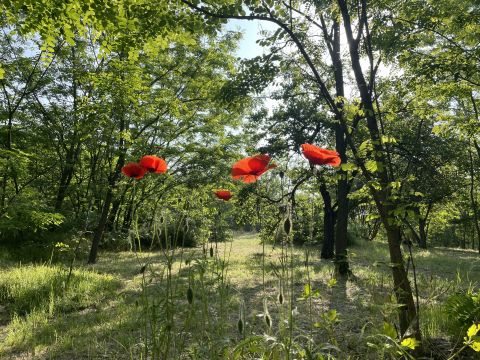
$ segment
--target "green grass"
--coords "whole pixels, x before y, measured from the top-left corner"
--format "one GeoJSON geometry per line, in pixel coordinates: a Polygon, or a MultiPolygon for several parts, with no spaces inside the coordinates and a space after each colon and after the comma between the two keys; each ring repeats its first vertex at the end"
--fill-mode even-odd
{"type": "MultiPolygon", "coordinates": [[[[219,258],[229,264],[223,268],[200,249],[176,250],[171,270],[171,292],[167,291],[168,271],[163,253],[102,253],[98,264],[76,269],[67,289],[63,290],[67,271],[59,266],[7,266],[0,271],[0,358],[75,359],[139,359],[148,350],[159,354],[168,347],[169,358],[194,359],[231,358],[235,348],[247,359],[247,351],[239,348],[243,338],[237,329],[240,305],[244,304],[245,332],[251,338],[244,343],[245,347],[281,347],[287,331],[289,295],[288,284],[284,284],[284,304],[278,304],[279,277],[282,273],[281,248],[266,247],[265,293],[262,280],[262,247],[256,235],[236,236],[233,243],[218,244],[219,258]],[[266,327],[263,315],[263,298],[266,298],[273,326],[270,330],[266,327]],[[193,304],[188,304],[186,295],[189,285],[194,293],[193,304]],[[254,337],[266,333],[272,337],[267,342],[254,337]],[[144,274],[139,270],[147,264],[144,274]]],[[[307,338],[311,338],[317,349],[335,342],[340,351],[329,350],[338,358],[377,359],[379,354],[366,345],[382,331],[383,321],[396,322],[389,268],[388,250],[384,243],[362,243],[350,249],[351,266],[354,276],[346,281],[339,281],[332,287],[334,268],[333,263],[319,259],[319,248],[294,248],[293,256],[294,335],[301,346],[310,346],[307,338]],[[307,280],[307,269],[304,255],[307,249],[310,253],[308,268],[313,293],[318,290],[318,296],[305,300],[301,299],[307,280]],[[337,311],[339,321],[329,325],[324,316],[331,308],[337,311]]],[[[480,258],[477,253],[466,250],[433,249],[415,251],[415,261],[418,274],[422,330],[429,339],[448,338],[446,322],[442,305],[448,295],[458,290],[477,286],[480,279],[480,258]]]]}

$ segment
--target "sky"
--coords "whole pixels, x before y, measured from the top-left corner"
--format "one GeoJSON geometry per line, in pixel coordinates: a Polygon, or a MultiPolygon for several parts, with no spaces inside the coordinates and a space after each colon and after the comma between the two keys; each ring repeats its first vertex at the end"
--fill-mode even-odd
{"type": "Polygon", "coordinates": [[[237,51],[237,56],[243,58],[251,58],[260,55],[262,55],[264,51],[261,46],[255,42],[261,37],[257,34],[262,30],[276,30],[277,26],[274,24],[264,21],[252,20],[254,21],[246,20],[237,20],[233,19],[228,21],[226,28],[228,30],[233,30],[242,31],[244,34],[237,51]]]}

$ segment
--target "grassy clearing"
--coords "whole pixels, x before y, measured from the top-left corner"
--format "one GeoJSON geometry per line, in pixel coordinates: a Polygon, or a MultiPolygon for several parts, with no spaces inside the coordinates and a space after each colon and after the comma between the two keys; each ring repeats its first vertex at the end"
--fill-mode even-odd
{"type": "MultiPolygon", "coordinates": [[[[172,256],[170,269],[163,253],[102,253],[98,265],[76,269],[68,287],[64,292],[66,270],[60,267],[34,266],[10,267],[0,271],[0,335],[0,353],[3,358],[74,359],[139,359],[148,353],[170,358],[203,359],[232,358],[236,351],[241,359],[255,358],[245,349],[267,347],[280,349],[284,344],[281,340],[290,329],[289,304],[293,298],[293,333],[298,342],[307,348],[313,346],[338,358],[377,359],[381,355],[366,343],[378,341],[384,321],[396,322],[386,245],[381,243],[363,243],[351,248],[351,266],[354,276],[347,281],[335,281],[333,263],[319,259],[319,248],[294,248],[287,266],[293,266],[293,278],[286,267],[282,267],[282,248],[267,246],[265,262],[265,290],[263,286],[262,247],[255,235],[236,236],[234,243],[218,244],[217,261],[199,249],[178,250],[172,256]],[[265,322],[264,297],[272,325],[270,329],[265,322]],[[244,318],[243,335],[237,329],[239,317],[244,318]],[[186,296],[189,286],[192,290],[193,300],[189,305],[186,296]],[[267,341],[254,338],[268,333],[267,341]],[[305,298],[307,280],[311,297],[305,298]],[[281,305],[278,297],[280,292],[285,299],[281,305]],[[332,314],[336,311],[334,321],[328,319],[332,314]],[[309,262],[304,260],[309,251],[309,262]]],[[[415,252],[421,307],[421,325],[426,338],[433,344],[438,338],[447,338],[448,325],[443,314],[442,303],[448,295],[462,288],[477,287],[480,280],[480,257],[474,251],[433,249],[415,252]]]]}

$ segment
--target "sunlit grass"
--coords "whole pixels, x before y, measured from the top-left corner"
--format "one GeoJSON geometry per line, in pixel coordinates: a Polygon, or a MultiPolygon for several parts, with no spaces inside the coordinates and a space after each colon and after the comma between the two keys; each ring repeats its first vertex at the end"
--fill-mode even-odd
{"type": "MultiPolygon", "coordinates": [[[[57,359],[98,358],[138,359],[150,337],[151,325],[144,316],[145,302],[151,304],[165,296],[165,258],[161,252],[121,253],[102,253],[98,264],[75,269],[67,290],[63,291],[68,270],[57,266],[18,266],[0,270],[0,311],[9,314],[9,320],[0,325],[0,353],[8,358],[14,355],[57,359]]],[[[218,258],[229,262],[226,270],[227,281],[221,285],[217,268],[208,268],[202,277],[198,262],[204,255],[201,248],[176,250],[172,267],[175,332],[174,351],[179,357],[204,359],[225,358],[241,339],[237,326],[240,303],[245,303],[245,327],[249,334],[262,334],[267,331],[263,319],[263,298],[267,298],[274,333],[285,319],[285,305],[278,304],[281,246],[266,245],[265,294],[262,279],[262,247],[256,235],[236,235],[234,242],[218,243],[218,258]],[[186,294],[190,282],[193,289],[194,299],[192,306],[187,303],[186,294]],[[219,304],[223,301],[223,316],[219,304]]],[[[382,243],[360,243],[349,250],[353,275],[348,281],[333,281],[335,276],[332,262],[320,259],[318,247],[297,247],[293,249],[294,280],[295,334],[312,336],[319,345],[327,342],[328,335],[323,328],[316,328],[311,325],[322,321],[322,315],[332,308],[336,310],[340,321],[335,326],[335,335],[342,353],[341,358],[375,359],[376,354],[371,352],[366,345],[368,337],[380,333],[383,321],[396,322],[387,246],[382,243]],[[307,279],[306,250],[310,251],[308,268],[310,273],[312,291],[318,291],[318,296],[310,303],[301,299],[307,279]]],[[[414,251],[421,307],[421,326],[426,338],[447,337],[447,329],[442,304],[448,295],[461,288],[476,287],[480,278],[480,260],[476,252],[439,249],[414,251]]],[[[289,301],[288,284],[284,284],[285,304],[289,301]]],[[[206,264],[213,264],[207,248],[206,264]]]]}

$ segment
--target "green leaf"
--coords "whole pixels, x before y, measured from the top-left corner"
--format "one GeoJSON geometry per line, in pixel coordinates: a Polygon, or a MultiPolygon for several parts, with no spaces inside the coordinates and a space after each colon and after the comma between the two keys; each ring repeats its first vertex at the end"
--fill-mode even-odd
{"type": "Polygon", "coordinates": [[[384,322],[383,327],[383,333],[393,339],[397,338],[397,334],[395,329],[393,325],[387,322],[384,322]]]}
{"type": "Polygon", "coordinates": [[[366,160],[365,166],[367,170],[373,173],[379,171],[381,171],[383,168],[383,164],[374,160],[368,160],[367,162],[366,160]]]}
{"type": "Polygon", "coordinates": [[[304,287],[303,297],[308,298],[310,296],[311,292],[311,288],[310,284],[305,284],[304,287]]]}
{"type": "Polygon", "coordinates": [[[341,169],[344,171],[352,171],[357,169],[357,166],[355,164],[351,163],[343,163],[345,164],[341,164],[341,169]]]}
{"type": "Polygon", "coordinates": [[[335,278],[331,278],[329,281],[328,279],[327,286],[330,288],[334,287],[337,283],[337,280],[335,278]]]}
{"type": "Polygon", "coordinates": [[[4,78],[5,71],[0,64],[0,80],[4,78]]]}
{"type": "Polygon", "coordinates": [[[337,319],[337,311],[334,309],[330,310],[327,314],[327,319],[331,322],[335,322],[337,319]]]}

